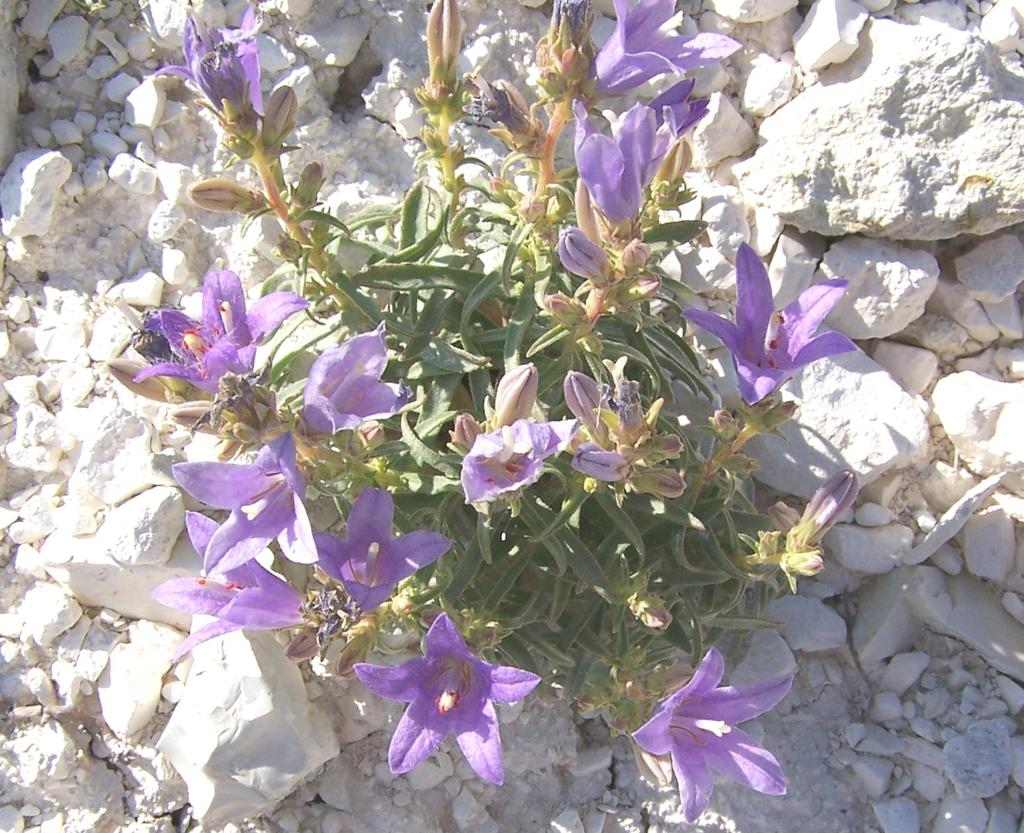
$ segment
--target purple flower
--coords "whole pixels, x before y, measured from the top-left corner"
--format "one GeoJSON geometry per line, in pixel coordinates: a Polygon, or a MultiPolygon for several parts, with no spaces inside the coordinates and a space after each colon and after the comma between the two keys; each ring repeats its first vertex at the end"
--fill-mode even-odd
{"type": "MultiPolygon", "coordinates": [[[[215,621],[200,627],[180,644],[173,655],[176,660],[204,641],[241,629],[264,630],[290,627],[303,621],[302,609],[303,597],[287,583],[253,560],[214,579],[203,577],[185,577],[173,579],[159,585],[151,594],[159,603],[189,613],[215,617],[215,621]]],[[[205,556],[210,541],[218,529],[216,522],[198,513],[190,512],[186,516],[186,525],[190,539],[197,552],[205,556]]]]}
{"type": "Polygon", "coordinates": [[[463,462],[461,480],[467,503],[490,502],[503,495],[517,491],[537,481],[542,474],[544,460],[567,447],[578,429],[578,421],[572,420],[541,423],[526,419],[522,419],[491,433],[479,435],[463,462]]]}
{"type": "Polygon", "coordinates": [[[557,248],[558,254],[562,264],[569,272],[586,279],[601,279],[606,277],[608,272],[607,256],[601,247],[594,243],[580,228],[570,227],[561,232],[557,248]]]}
{"type": "Polygon", "coordinates": [[[668,123],[673,136],[678,137],[708,113],[709,99],[688,100],[696,82],[692,79],[678,82],[651,101],[649,105],[655,112],[658,124],[668,123]]]}
{"type": "Polygon", "coordinates": [[[256,41],[257,23],[254,9],[248,6],[238,29],[210,29],[189,17],[185,24],[183,49],[185,64],[162,67],[157,74],[171,74],[187,79],[198,87],[217,111],[223,112],[225,101],[240,113],[251,109],[261,113],[263,108],[260,87],[260,65],[256,41]]]}
{"type": "Polygon", "coordinates": [[[622,479],[625,475],[628,468],[628,461],[618,452],[606,450],[593,443],[584,443],[577,448],[574,454],[572,462],[572,468],[598,480],[606,482],[614,482],[622,479]]]}
{"type": "Polygon", "coordinates": [[[785,778],[776,759],[748,735],[733,725],[753,718],[769,710],[785,697],[792,684],[793,676],[773,678],[746,687],[718,687],[724,672],[724,659],[714,647],[707,653],[686,685],[659,704],[653,717],[632,735],[638,745],[649,753],[658,756],[669,754],[679,788],[684,819],[692,824],[707,808],[714,788],[709,768],[763,794],[783,796],[786,792],[785,778]]]}
{"type": "Polygon", "coordinates": [[[149,317],[142,331],[161,342],[162,357],[170,359],[142,369],[134,378],[135,383],[154,376],[168,376],[186,379],[197,387],[212,393],[217,392],[220,378],[226,373],[246,374],[252,371],[258,344],[286,319],[307,306],[307,302],[292,292],[271,293],[254,302],[250,309],[246,310],[246,299],[239,277],[231,271],[210,271],[204,279],[202,320],[196,321],[178,310],[160,310],[149,317]]]}
{"type": "Polygon", "coordinates": [[[684,316],[719,338],[731,351],[738,376],[741,395],[748,404],[754,404],[774,392],[800,368],[820,358],[854,350],[855,346],[846,336],[830,331],[814,337],[816,330],[841,297],[847,284],[846,280],[826,280],[811,286],[781,312],[775,310],[771,285],[765,268],[751,247],[743,243],[739,248],[736,260],[737,301],[734,323],[714,313],[692,309],[684,311],[684,316]]]}
{"type": "Polygon", "coordinates": [[[394,502],[390,494],[383,490],[372,488],[364,490],[353,504],[347,521],[346,538],[341,539],[329,534],[314,534],[319,554],[319,565],[328,574],[342,581],[355,602],[363,609],[374,609],[389,597],[396,584],[436,560],[450,549],[452,541],[438,533],[422,530],[397,537],[393,535],[394,502]]]}
{"type": "Polygon", "coordinates": [[[705,66],[727,57],[741,46],[738,42],[724,35],[704,33],[688,37],[666,31],[664,27],[675,14],[675,0],[641,0],[631,9],[628,0],[613,0],[617,18],[615,31],[597,54],[594,61],[599,92],[606,94],[623,94],[664,73],[674,73],[705,66]]]}
{"type": "Polygon", "coordinates": [[[210,573],[224,574],[251,560],[275,537],[287,558],[300,563],[314,563],[317,559],[317,551],[308,517],[302,501],[306,490],[306,483],[296,465],[296,448],[291,434],[285,433],[261,449],[253,464],[241,464],[210,462],[179,463],[172,467],[175,479],[189,494],[212,507],[231,510],[228,518],[211,537],[205,552],[206,569],[210,573]]]}
{"type": "Polygon", "coordinates": [[[344,429],[355,429],[367,420],[385,418],[394,414],[409,401],[412,392],[403,385],[380,382],[387,363],[387,350],[384,335],[384,326],[382,322],[374,331],[352,337],[343,344],[325,351],[313,364],[310,370],[304,396],[303,420],[310,429],[319,433],[332,434],[344,429]]]}
{"type": "Polygon", "coordinates": [[[358,663],[353,669],[364,686],[386,700],[410,703],[392,736],[389,751],[389,768],[396,774],[408,772],[434,752],[448,735],[453,733],[470,766],[483,780],[501,785],[504,775],[498,724],[492,701],[515,702],[527,696],[540,681],[539,676],[518,668],[492,665],[473,656],[447,614],[441,613],[424,636],[424,657],[412,659],[395,668],[358,663]]]}
{"type": "Polygon", "coordinates": [[[670,136],[667,128],[659,130],[655,111],[643,104],[636,104],[621,118],[612,137],[597,133],[590,122],[586,109],[581,102],[577,101],[573,105],[576,118],[575,155],[579,176],[584,182],[593,200],[611,222],[618,223],[633,219],[639,211],[643,202],[645,188],[656,172],[668,149],[670,136]]]}

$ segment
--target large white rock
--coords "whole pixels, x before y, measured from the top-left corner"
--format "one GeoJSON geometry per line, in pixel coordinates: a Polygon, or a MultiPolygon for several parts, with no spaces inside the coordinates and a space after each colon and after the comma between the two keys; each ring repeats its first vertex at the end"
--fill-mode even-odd
{"type": "Polygon", "coordinates": [[[327,23],[311,31],[297,35],[295,39],[295,45],[316,61],[325,63],[329,66],[344,67],[352,63],[359,49],[369,32],[369,19],[365,16],[344,17],[327,23]]]}
{"type": "Polygon", "coordinates": [[[1024,15],[1024,4],[1019,0],[999,0],[987,11],[982,19],[979,31],[983,38],[994,45],[1002,52],[1024,49],[1024,38],[1022,38],[1022,15],[1024,15]]]}
{"type": "Polygon", "coordinates": [[[261,815],[339,752],[330,717],[308,700],[301,673],[270,634],[236,632],[197,647],[184,692],[157,746],[186,781],[194,813],[208,826],[218,826],[232,820],[261,815]]]}
{"type": "Polygon", "coordinates": [[[845,293],[827,319],[827,323],[854,339],[883,338],[897,333],[925,312],[925,305],[936,286],[940,271],[938,262],[927,252],[863,237],[852,237],[837,242],[826,252],[821,265],[821,276],[828,279],[841,278],[849,282],[845,293]]]}
{"type": "Polygon", "coordinates": [[[933,293],[927,303],[927,311],[944,316],[958,324],[974,339],[983,343],[995,340],[999,334],[998,328],[991,322],[980,303],[965,292],[963,286],[955,281],[942,277],[938,282],[933,293]]]}
{"type": "Polygon", "coordinates": [[[47,38],[49,42],[53,56],[60,64],[69,64],[81,55],[84,50],[89,29],[89,24],[84,18],[77,16],[67,16],[56,21],[49,29],[47,38]]]}
{"type": "Polygon", "coordinates": [[[728,157],[740,156],[755,145],[756,137],[753,131],[736,109],[727,95],[717,91],[710,96],[707,115],[698,122],[691,135],[694,152],[694,161],[700,167],[709,168],[728,157]]]}
{"type": "Polygon", "coordinates": [[[800,28],[794,35],[794,48],[796,61],[806,70],[817,70],[832,64],[842,63],[851,57],[858,48],[860,32],[868,16],[867,10],[855,0],[816,0],[800,28]]]}
{"type": "Polygon", "coordinates": [[[845,64],[822,71],[819,84],[810,87],[760,124],[761,146],[753,158],[733,167],[743,189],[790,224],[830,236],[858,233],[895,239],[916,240],[949,238],[962,233],[984,234],[1024,220],[1024,157],[1016,151],[1024,142],[1024,79],[1003,66],[997,53],[974,36],[947,28],[910,26],[875,18],[865,28],[864,46],[845,64]]]}
{"type": "Polygon", "coordinates": [[[97,688],[103,719],[115,734],[123,738],[136,734],[145,727],[155,714],[160,701],[163,677],[170,668],[173,651],[182,638],[178,632],[170,628],[144,621],[132,623],[129,629],[130,641],[114,646],[107,666],[99,678],[97,688]]]}
{"type": "Polygon", "coordinates": [[[965,286],[972,297],[986,303],[997,303],[1011,296],[1024,279],[1024,245],[1015,234],[1002,234],[982,241],[965,253],[955,259],[957,278],[965,286]]]}
{"type": "Polygon", "coordinates": [[[941,498],[944,512],[939,521],[923,540],[904,556],[903,563],[910,565],[921,563],[933,555],[959,532],[971,516],[992,496],[1005,478],[1006,474],[997,474],[976,485],[972,479],[956,477],[955,470],[945,472],[949,475],[948,481],[943,475],[943,471],[934,461],[930,468],[936,478],[946,482],[923,481],[932,484],[923,490],[930,499],[941,498]],[[957,496],[952,500],[946,499],[953,495],[957,496]]]}
{"type": "Polygon", "coordinates": [[[184,530],[185,514],[183,499],[178,487],[158,486],[146,490],[112,510],[99,530],[100,545],[119,563],[128,566],[144,564],[161,565],[168,561],[175,543],[184,530]]]}
{"type": "Polygon", "coordinates": [[[920,626],[906,597],[913,580],[913,574],[906,568],[897,568],[867,587],[859,593],[857,614],[851,632],[852,642],[862,663],[876,663],[905,651],[912,646],[920,631],[920,626]]]}
{"type": "Polygon", "coordinates": [[[856,573],[877,575],[889,572],[899,564],[902,555],[912,547],[915,533],[908,527],[896,524],[867,528],[853,524],[838,524],[826,534],[824,541],[827,553],[835,558],[843,567],[856,573]]]}
{"type": "Polygon", "coordinates": [[[793,229],[786,229],[780,235],[768,268],[776,308],[781,309],[793,301],[802,291],[810,286],[827,245],[826,241],[816,235],[797,232],[793,229]]]}
{"type": "Polygon", "coordinates": [[[779,491],[809,498],[823,480],[840,468],[852,468],[865,485],[889,470],[927,457],[929,434],[927,420],[920,401],[909,395],[867,355],[857,351],[817,361],[800,371],[783,390],[783,398],[796,401],[799,406],[797,415],[781,427],[781,436],[757,437],[746,446],[761,466],[754,476],[779,491]]]}
{"type": "Polygon", "coordinates": [[[1005,579],[1014,563],[1016,548],[1014,532],[1014,521],[1001,507],[990,507],[967,520],[962,533],[962,543],[966,566],[969,571],[979,577],[999,582],[1005,579]]]}
{"type": "Polygon", "coordinates": [[[1024,422],[1024,387],[1017,383],[1000,382],[970,371],[965,371],[946,376],[937,382],[932,394],[935,413],[960,456],[972,469],[981,474],[990,475],[1006,472],[1010,475],[1005,483],[1016,491],[1024,491],[1024,433],[1019,429],[1024,422]]]}
{"type": "Polygon", "coordinates": [[[795,71],[792,60],[788,55],[777,61],[768,55],[760,54],[753,59],[745,80],[741,100],[741,104],[744,111],[760,117],[765,117],[774,112],[791,98],[795,81],[795,71]]]}
{"type": "Polygon", "coordinates": [[[847,632],[846,623],[834,610],[824,604],[821,600],[799,596],[785,596],[771,602],[765,610],[766,618],[780,622],[782,635],[785,640],[792,649],[807,652],[817,652],[837,649],[845,644],[847,632]]]}
{"type": "Polygon", "coordinates": [[[934,379],[938,371],[938,360],[936,355],[928,350],[894,341],[881,341],[875,345],[872,356],[885,370],[911,394],[921,394],[934,379]]]}
{"type": "Polygon", "coordinates": [[[752,23],[770,20],[778,17],[797,5],[797,0],[712,0],[711,7],[716,14],[743,23],[752,23]]]}
{"type": "Polygon", "coordinates": [[[61,152],[42,149],[36,149],[16,153],[0,182],[0,212],[3,216],[2,232],[11,237],[20,237],[45,234],[49,231],[57,201],[62,187],[72,173],[72,163],[61,152]]]}

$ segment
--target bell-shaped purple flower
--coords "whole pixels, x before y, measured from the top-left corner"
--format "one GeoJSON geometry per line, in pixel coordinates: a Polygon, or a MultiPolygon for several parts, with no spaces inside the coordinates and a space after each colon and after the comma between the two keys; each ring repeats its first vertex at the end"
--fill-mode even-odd
{"type": "Polygon", "coordinates": [[[371,488],[363,491],[353,504],[347,522],[346,537],[342,539],[321,532],[314,536],[319,553],[319,566],[328,574],[342,581],[354,601],[364,610],[373,610],[389,597],[397,583],[437,560],[451,548],[451,540],[438,533],[422,530],[395,537],[393,528],[394,502],[388,491],[371,488]]]}
{"type": "Polygon", "coordinates": [[[223,113],[226,102],[239,113],[252,109],[261,114],[263,109],[260,82],[260,67],[258,49],[255,39],[257,32],[256,10],[248,6],[238,29],[211,29],[189,17],[185,24],[183,45],[184,65],[174,65],[161,68],[157,74],[171,74],[187,79],[197,86],[216,110],[223,113]]]}
{"type": "Polygon", "coordinates": [[[688,824],[695,822],[708,806],[713,791],[712,770],[763,794],[783,796],[786,792],[785,778],[776,759],[753,739],[734,725],[758,716],[772,708],[786,696],[792,684],[792,676],[773,678],[745,687],[718,687],[724,673],[724,659],[717,649],[712,648],[707,653],[686,685],[659,704],[653,717],[632,735],[642,749],[655,756],[670,755],[681,798],[683,815],[688,824]]]}
{"type": "Polygon", "coordinates": [[[309,430],[329,435],[341,430],[357,428],[367,420],[385,418],[394,414],[407,404],[412,394],[404,385],[380,382],[381,377],[387,365],[387,350],[384,335],[384,325],[382,322],[374,331],[352,337],[343,344],[326,351],[312,364],[304,394],[303,419],[309,430]]]}
{"type": "Polygon", "coordinates": [[[579,227],[569,227],[561,232],[557,248],[561,263],[570,272],[583,278],[600,281],[608,276],[608,259],[603,249],[592,241],[579,227]]]}
{"type": "Polygon", "coordinates": [[[172,467],[175,480],[192,496],[212,507],[231,510],[228,518],[213,535],[206,549],[205,557],[208,574],[224,574],[249,561],[276,538],[285,556],[299,563],[314,563],[317,559],[317,551],[308,517],[303,502],[307,485],[296,464],[296,448],[292,434],[284,433],[260,450],[253,464],[207,462],[178,463],[172,467]]]}
{"type": "Polygon", "coordinates": [[[467,503],[490,502],[504,495],[516,492],[538,480],[542,474],[544,461],[568,446],[578,429],[577,420],[568,420],[540,423],[525,418],[491,433],[479,435],[463,461],[461,481],[467,503]]]}
{"type": "Polygon", "coordinates": [[[578,171],[594,202],[613,224],[634,219],[643,204],[645,188],[656,172],[668,149],[670,137],[668,127],[659,130],[655,110],[638,103],[622,116],[615,128],[613,138],[595,132],[583,103],[576,101],[573,106],[576,118],[575,155],[578,171]]]}
{"type": "MultiPolygon", "coordinates": [[[[161,604],[192,614],[211,616],[216,620],[197,629],[176,648],[174,659],[179,659],[200,643],[236,630],[267,630],[294,626],[302,622],[303,597],[286,582],[253,560],[218,577],[181,577],[164,582],[153,590],[153,598],[161,604]]],[[[186,514],[186,525],[191,542],[198,553],[205,556],[210,541],[218,529],[216,522],[198,513],[191,512],[186,514]]]]}
{"type": "Polygon", "coordinates": [[[690,102],[689,97],[693,90],[696,82],[692,78],[679,82],[656,97],[649,105],[655,112],[659,126],[664,123],[668,124],[674,137],[679,137],[707,113],[709,103],[709,99],[697,99],[690,102]]]}
{"type": "Polygon", "coordinates": [[[366,687],[384,699],[409,704],[392,737],[388,752],[389,768],[396,774],[406,773],[436,751],[448,735],[453,734],[471,767],[484,780],[499,785],[503,783],[504,773],[498,723],[493,702],[515,702],[527,696],[541,680],[537,675],[514,667],[492,665],[473,655],[447,614],[442,613],[431,626],[424,639],[424,656],[393,667],[361,663],[354,666],[355,674],[366,687]]]}
{"type": "Polygon", "coordinates": [[[156,376],[178,377],[210,393],[217,392],[220,378],[226,373],[246,374],[252,371],[258,344],[286,319],[307,306],[305,299],[291,292],[275,292],[260,298],[247,310],[245,294],[238,276],[232,271],[210,271],[204,278],[202,319],[198,322],[178,310],[159,310],[147,319],[142,332],[160,342],[161,350],[146,356],[166,359],[143,369],[134,376],[135,383],[156,376]]]}
{"type": "Polygon", "coordinates": [[[596,56],[594,63],[599,92],[606,94],[623,94],[664,73],[675,73],[708,65],[727,57],[741,46],[738,42],[726,36],[712,33],[701,33],[694,36],[683,36],[666,30],[666,25],[675,14],[675,0],[641,0],[631,8],[628,0],[613,0],[617,19],[615,30],[596,56]]]}
{"type": "Polygon", "coordinates": [[[752,405],[773,393],[800,368],[820,358],[853,350],[857,347],[844,335],[830,331],[814,336],[817,329],[841,297],[847,284],[846,280],[827,280],[814,284],[780,312],[775,310],[771,286],[766,269],[751,247],[743,243],[739,248],[736,260],[737,299],[734,323],[714,313],[692,309],[684,311],[684,316],[719,338],[731,352],[739,379],[740,392],[745,402],[752,405]]]}

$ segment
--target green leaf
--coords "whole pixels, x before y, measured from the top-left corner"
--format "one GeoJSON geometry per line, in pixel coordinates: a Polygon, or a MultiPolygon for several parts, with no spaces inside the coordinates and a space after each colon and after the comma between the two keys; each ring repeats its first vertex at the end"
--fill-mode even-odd
{"type": "Polygon", "coordinates": [[[402,437],[409,449],[410,454],[418,466],[429,466],[447,476],[454,478],[458,478],[457,458],[453,455],[442,454],[427,446],[419,437],[409,423],[408,414],[402,414],[401,424],[402,437]]]}
{"type": "Polygon", "coordinates": [[[503,351],[504,362],[505,366],[513,366],[517,363],[519,350],[522,342],[531,325],[535,321],[538,311],[533,295],[531,284],[524,284],[520,295],[510,316],[506,329],[503,351]]]}
{"type": "Polygon", "coordinates": [[[597,589],[608,590],[608,581],[603,570],[591,551],[569,530],[564,527],[558,529],[554,513],[529,494],[522,499],[520,510],[522,519],[530,529],[546,530],[553,527],[555,531],[543,536],[530,534],[530,539],[546,548],[555,561],[561,574],[567,566],[588,584],[597,589]]]}
{"type": "Polygon", "coordinates": [[[353,277],[360,286],[369,286],[400,291],[406,291],[443,288],[455,290],[467,296],[485,277],[477,272],[434,264],[395,264],[389,263],[371,265],[353,277]]]}
{"type": "Polygon", "coordinates": [[[478,514],[477,518],[476,533],[477,543],[484,561],[488,565],[493,562],[493,555],[491,545],[491,531],[487,523],[487,519],[482,515],[478,514]]]}
{"type": "Polygon", "coordinates": [[[697,236],[706,228],[706,224],[700,221],[685,221],[666,222],[644,233],[644,242],[649,243],[667,242],[677,245],[687,242],[697,236]]]}
{"type": "Polygon", "coordinates": [[[637,551],[642,561],[646,559],[646,550],[642,534],[630,516],[626,508],[621,508],[617,506],[613,497],[606,491],[600,491],[595,494],[596,500],[607,518],[625,535],[627,539],[637,551]]]}
{"type": "Polygon", "coordinates": [[[407,379],[414,380],[430,376],[445,375],[455,372],[462,374],[490,366],[490,360],[484,356],[475,355],[452,345],[452,337],[442,335],[430,337],[419,353],[420,362],[411,366],[406,375],[407,379]],[[428,372],[432,368],[438,372],[428,372]],[[421,362],[425,367],[419,366],[421,362]]]}
{"type": "Polygon", "coordinates": [[[527,350],[526,357],[531,358],[536,354],[558,342],[569,335],[569,330],[563,325],[557,324],[535,341],[527,350]]]}
{"type": "Polygon", "coordinates": [[[464,549],[455,568],[451,580],[445,590],[446,596],[453,600],[458,600],[474,577],[479,569],[482,561],[478,540],[474,537],[464,549]]]}
{"type": "Polygon", "coordinates": [[[421,179],[410,189],[402,206],[399,249],[406,249],[410,247],[418,240],[425,236],[427,232],[427,224],[430,201],[428,192],[426,192],[424,183],[421,179]]]}
{"type": "Polygon", "coordinates": [[[500,291],[501,273],[495,272],[488,275],[474,287],[465,300],[462,310],[459,327],[463,345],[473,350],[471,337],[468,331],[468,327],[471,318],[481,304],[489,297],[498,295],[500,291]]]}
{"type": "Polygon", "coordinates": [[[410,359],[418,356],[428,343],[441,329],[442,322],[452,301],[453,296],[443,289],[426,294],[426,300],[416,322],[416,326],[412,337],[405,346],[402,354],[404,358],[410,359]]]}
{"type": "Polygon", "coordinates": [[[302,213],[298,219],[299,221],[312,220],[339,229],[347,235],[351,234],[350,228],[343,222],[329,213],[318,210],[310,209],[302,213]]]}

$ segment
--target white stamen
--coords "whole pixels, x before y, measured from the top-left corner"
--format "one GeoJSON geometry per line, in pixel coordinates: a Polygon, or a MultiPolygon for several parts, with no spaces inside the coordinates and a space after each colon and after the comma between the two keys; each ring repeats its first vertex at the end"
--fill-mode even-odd
{"type": "Polygon", "coordinates": [[[712,720],[700,719],[694,721],[695,725],[700,729],[718,737],[722,737],[730,732],[732,727],[723,721],[717,720],[712,720]]]}

